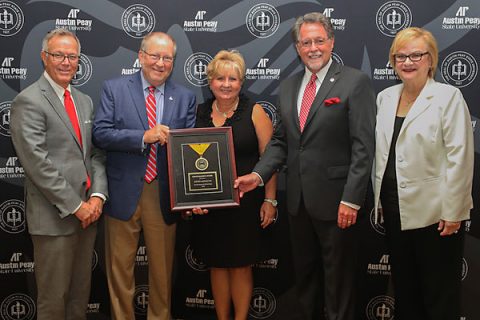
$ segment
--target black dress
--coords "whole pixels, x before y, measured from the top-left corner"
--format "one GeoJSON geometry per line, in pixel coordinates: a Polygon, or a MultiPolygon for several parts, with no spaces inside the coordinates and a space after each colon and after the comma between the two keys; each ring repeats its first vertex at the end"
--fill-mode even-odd
{"type": "MultiPolygon", "coordinates": [[[[218,267],[222,268],[247,266],[265,259],[265,232],[260,226],[260,210],[264,197],[264,188],[258,188],[245,194],[241,201],[241,206],[237,208],[210,209],[208,214],[194,217],[194,223],[192,245],[195,256],[210,267],[218,267]]],[[[240,100],[237,108],[232,117],[226,119],[224,126],[232,126],[237,175],[249,174],[259,159],[258,141],[253,123],[251,119],[254,104],[245,97],[240,95],[240,100]]],[[[213,99],[198,106],[196,122],[196,127],[214,127],[211,117],[213,99]]]]}

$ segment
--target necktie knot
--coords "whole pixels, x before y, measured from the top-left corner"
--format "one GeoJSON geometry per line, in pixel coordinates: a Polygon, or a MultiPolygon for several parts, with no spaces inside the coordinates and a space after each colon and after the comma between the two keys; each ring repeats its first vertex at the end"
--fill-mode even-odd
{"type": "Polygon", "coordinates": [[[154,86],[149,86],[148,89],[150,94],[154,94],[156,87],[154,86]]]}
{"type": "Polygon", "coordinates": [[[309,83],[311,84],[316,82],[315,81],[317,80],[317,75],[314,73],[312,73],[309,83]]]}
{"type": "Polygon", "coordinates": [[[67,98],[71,97],[70,96],[70,94],[69,90],[66,89],[64,92],[64,96],[67,98]]]}

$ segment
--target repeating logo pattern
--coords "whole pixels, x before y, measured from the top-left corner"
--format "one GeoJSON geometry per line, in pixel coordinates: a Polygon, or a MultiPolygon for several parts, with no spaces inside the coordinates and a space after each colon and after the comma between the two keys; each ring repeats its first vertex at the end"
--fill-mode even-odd
{"type": "Polygon", "coordinates": [[[5,298],[0,305],[0,310],[1,318],[5,320],[30,320],[34,319],[36,312],[36,307],[34,302],[32,298],[26,294],[20,293],[14,293],[5,298]]]}
{"type": "Polygon", "coordinates": [[[246,25],[249,32],[253,35],[258,38],[266,38],[271,36],[278,30],[280,23],[280,16],[278,12],[275,7],[269,4],[265,3],[261,3],[252,7],[248,12],[246,18],[246,25]]]}
{"type": "Polygon", "coordinates": [[[128,7],[123,13],[121,19],[121,23],[124,31],[130,36],[134,38],[143,38],[147,34],[153,31],[155,26],[155,15],[152,10],[148,7],[142,4],[135,4],[128,7]]]}
{"type": "Polygon", "coordinates": [[[371,299],[366,308],[366,314],[368,320],[394,320],[394,300],[392,297],[385,295],[381,295],[371,299]]]}
{"type": "Polygon", "coordinates": [[[383,34],[390,37],[395,37],[397,32],[410,26],[412,21],[412,14],[410,8],[404,3],[400,1],[389,1],[381,6],[378,10],[376,16],[376,22],[378,30],[383,34]]]}
{"type": "Polygon", "coordinates": [[[24,204],[21,200],[12,199],[4,202],[0,205],[0,228],[5,232],[12,234],[17,234],[25,231],[25,217],[24,204]]]}
{"type": "Polygon", "coordinates": [[[255,319],[266,319],[270,317],[275,313],[276,307],[276,299],[274,295],[270,290],[259,287],[255,287],[253,291],[252,297],[249,309],[249,315],[255,319]]]}
{"type": "Polygon", "coordinates": [[[207,66],[213,59],[209,54],[201,52],[197,52],[189,56],[184,65],[184,73],[186,78],[191,84],[195,86],[202,87],[208,85],[207,72],[207,66]]]}
{"type": "Polygon", "coordinates": [[[18,33],[22,29],[24,22],[24,16],[23,12],[19,6],[14,3],[10,1],[5,0],[0,2],[0,36],[12,36],[18,33]]]}
{"type": "Polygon", "coordinates": [[[476,79],[478,71],[478,64],[476,60],[470,53],[463,51],[457,51],[449,54],[443,61],[441,65],[441,71],[442,77],[444,81],[452,85],[460,88],[465,87],[469,85],[476,79]]]}
{"type": "Polygon", "coordinates": [[[11,133],[10,132],[10,119],[11,101],[7,101],[0,103],[0,135],[7,136],[5,137],[10,137],[11,133]]]}
{"type": "Polygon", "coordinates": [[[92,64],[90,60],[86,55],[82,54],[81,53],[79,61],[78,68],[78,69],[72,80],[71,79],[71,84],[77,87],[79,87],[87,83],[90,79],[92,75],[93,68],[92,64]]]}

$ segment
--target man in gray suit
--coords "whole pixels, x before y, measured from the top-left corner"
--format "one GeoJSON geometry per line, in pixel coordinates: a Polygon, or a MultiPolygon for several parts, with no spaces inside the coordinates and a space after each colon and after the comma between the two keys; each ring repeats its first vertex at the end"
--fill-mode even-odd
{"type": "Polygon", "coordinates": [[[14,147],[25,171],[26,213],[29,233],[31,234],[34,250],[35,274],[37,285],[37,320],[86,319],[86,311],[90,290],[92,257],[96,233],[96,221],[100,216],[107,193],[107,185],[104,164],[104,155],[92,146],[91,137],[93,106],[90,97],[71,87],[70,82],[77,70],[80,51],[80,44],[78,38],[68,30],[57,29],[48,33],[43,40],[41,56],[45,71],[37,81],[22,91],[13,101],[11,112],[11,131],[14,147]]]}
{"type": "Polygon", "coordinates": [[[320,13],[309,13],[297,19],[293,29],[293,34],[297,51],[305,66],[305,70],[283,81],[280,87],[279,104],[277,108],[279,122],[269,145],[251,174],[239,177],[235,184],[243,194],[268,180],[273,173],[287,163],[287,207],[289,215],[292,248],[298,294],[303,313],[303,319],[322,319],[325,312],[329,320],[353,320],[355,316],[355,282],[357,247],[356,223],[358,211],[364,204],[374,152],[375,95],[368,77],[357,70],[333,62],[331,56],[334,45],[333,29],[329,20],[320,13]]]}

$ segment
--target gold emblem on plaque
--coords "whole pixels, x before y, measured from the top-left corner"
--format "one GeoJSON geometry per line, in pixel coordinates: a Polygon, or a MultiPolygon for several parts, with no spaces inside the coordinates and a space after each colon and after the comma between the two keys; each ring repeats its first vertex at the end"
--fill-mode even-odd
{"type": "Polygon", "coordinates": [[[208,161],[207,159],[203,157],[203,155],[210,145],[210,143],[199,143],[197,144],[189,144],[189,145],[199,156],[199,157],[195,162],[195,166],[198,170],[203,171],[207,169],[209,165],[208,161]]]}

